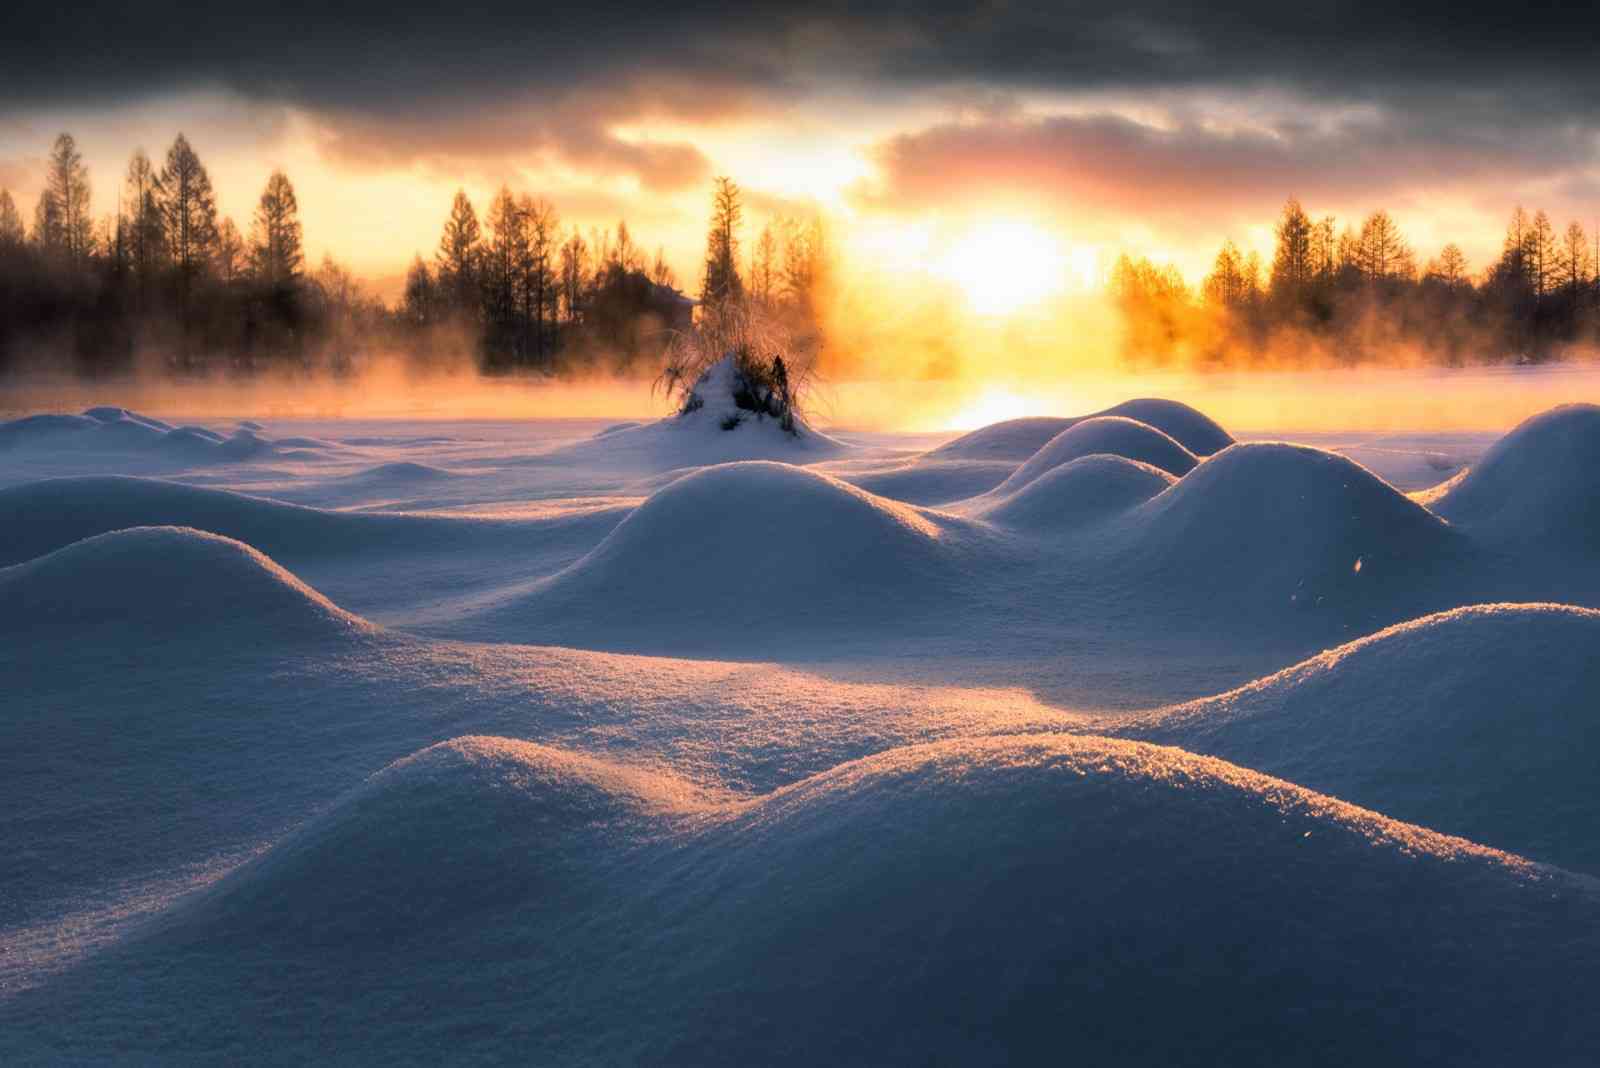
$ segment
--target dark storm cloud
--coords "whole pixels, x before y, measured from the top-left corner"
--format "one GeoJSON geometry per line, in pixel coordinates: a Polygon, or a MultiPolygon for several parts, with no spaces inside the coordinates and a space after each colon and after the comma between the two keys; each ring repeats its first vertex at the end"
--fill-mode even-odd
{"type": "Polygon", "coordinates": [[[1142,0],[1078,3],[706,4],[286,3],[247,9],[210,3],[70,4],[14,0],[0,17],[0,62],[13,106],[105,97],[192,84],[218,84],[332,106],[402,112],[419,98],[456,97],[465,103],[510,88],[632,83],[639,74],[708,79],[708,91],[732,82],[765,89],[834,75],[917,84],[955,80],[1062,89],[1282,82],[1362,94],[1392,87],[1526,85],[1558,89],[1571,100],[1592,101],[1599,82],[1592,41],[1600,20],[1592,5],[1500,5],[1479,10],[1461,3],[1250,3],[1217,5],[1142,0]]]}
{"type": "Polygon", "coordinates": [[[610,124],[652,114],[714,114],[823,88],[916,90],[937,86],[1056,90],[1276,89],[1329,99],[1384,102],[1405,98],[1423,129],[1432,115],[1450,116],[1455,93],[1486,94],[1540,126],[1582,120],[1600,97],[1600,67],[1592,55],[1598,17],[1591,5],[1473,8],[1457,3],[1246,3],[1227,6],[1145,0],[1068,4],[751,4],[623,5],[292,3],[241,11],[209,3],[69,4],[14,0],[0,16],[0,111],[123,100],[165,90],[212,86],[303,107],[325,118],[347,156],[497,153],[520,147],[549,147],[581,164],[628,171],[661,188],[698,178],[705,164],[688,145],[632,146],[605,133],[610,124]]]}

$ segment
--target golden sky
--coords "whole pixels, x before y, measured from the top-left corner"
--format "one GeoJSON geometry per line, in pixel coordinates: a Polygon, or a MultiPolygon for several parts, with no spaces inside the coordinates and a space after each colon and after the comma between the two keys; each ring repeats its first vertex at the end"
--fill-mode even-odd
{"type": "Polygon", "coordinates": [[[711,176],[730,174],[746,189],[746,243],[778,215],[827,215],[839,253],[858,272],[949,282],[979,315],[1094,285],[1122,250],[1172,264],[1197,283],[1224,238],[1269,254],[1273,218],[1286,196],[1350,222],[1381,206],[1395,217],[1423,261],[1454,240],[1478,269],[1497,254],[1507,215],[1517,202],[1589,224],[1600,209],[1590,11],[1506,21],[1446,4],[1235,5],[1222,12],[1145,1],[1034,8],[1011,4],[894,7],[754,5],[733,21],[719,5],[455,6],[353,5],[348,12],[265,10],[235,17],[172,0],[57,19],[29,0],[5,15],[1,31],[44,20],[0,47],[9,85],[0,105],[0,181],[30,214],[52,137],[71,130],[90,164],[97,211],[111,212],[129,154],[141,145],[156,159],[181,129],[212,171],[222,211],[246,230],[255,198],[271,169],[284,168],[296,186],[312,261],[329,252],[389,295],[413,253],[431,254],[454,190],[464,187],[481,209],[500,183],[549,198],[567,225],[609,226],[624,217],[640,246],[664,249],[686,289],[697,287],[711,176]],[[1028,280],[1001,288],[997,270],[1028,280]]]}

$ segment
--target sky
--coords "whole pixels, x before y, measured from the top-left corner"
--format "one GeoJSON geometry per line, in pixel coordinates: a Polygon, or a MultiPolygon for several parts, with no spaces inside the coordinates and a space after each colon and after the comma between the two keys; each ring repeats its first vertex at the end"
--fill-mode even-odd
{"type": "Polygon", "coordinates": [[[843,255],[881,271],[924,271],[954,279],[980,312],[996,260],[1047,268],[1060,289],[1092,287],[1121,250],[1172,263],[1197,282],[1224,238],[1269,253],[1274,215],[1291,194],[1313,214],[1356,220],[1378,206],[1390,210],[1424,261],[1453,239],[1477,269],[1496,254],[1513,204],[1546,208],[1558,224],[1600,216],[1600,67],[1593,48],[1600,15],[1590,4],[1330,3],[1208,5],[1141,0],[1078,3],[680,4],[283,3],[238,13],[210,3],[66,4],[13,0],[0,15],[0,179],[30,214],[51,139],[71,130],[91,167],[97,211],[111,212],[129,153],[141,146],[156,158],[182,129],[213,173],[221,208],[244,228],[266,175],[279,166],[295,181],[311,257],[328,252],[386,290],[416,252],[432,253],[454,190],[464,187],[482,209],[499,184],[548,197],[568,225],[609,225],[622,216],[646,249],[662,247],[688,289],[697,286],[712,176],[731,174],[746,190],[747,243],[767,219],[823,213],[843,255]]]}

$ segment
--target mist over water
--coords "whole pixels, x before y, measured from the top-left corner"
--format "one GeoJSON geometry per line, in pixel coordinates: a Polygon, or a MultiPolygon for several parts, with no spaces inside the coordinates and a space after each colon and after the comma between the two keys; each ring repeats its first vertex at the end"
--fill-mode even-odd
{"type": "MultiPolygon", "coordinates": [[[[946,378],[894,378],[884,373],[819,377],[809,402],[810,419],[818,427],[893,432],[963,431],[1003,420],[1031,416],[1067,416],[1096,411],[1132,397],[1155,396],[1181,400],[1244,434],[1304,431],[1504,431],[1533,414],[1559,404],[1600,399],[1600,365],[1588,362],[1448,369],[1408,367],[1282,371],[1168,372],[1133,373],[1103,368],[1026,377],[1012,372],[986,377],[978,368],[946,378]]],[[[489,377],[470,370],[416,375],[398,361],[375,361],[359,374],[176,379],[161,376],[85,379],[63,376],[16,377],[0,382],[0,418],[44,412],[78,412],[96,405],[114,405],[169,419],[404,419],[409,420],[654,419],[671,413],[670,401],[648,378],[595,378],[489,377]]]]}

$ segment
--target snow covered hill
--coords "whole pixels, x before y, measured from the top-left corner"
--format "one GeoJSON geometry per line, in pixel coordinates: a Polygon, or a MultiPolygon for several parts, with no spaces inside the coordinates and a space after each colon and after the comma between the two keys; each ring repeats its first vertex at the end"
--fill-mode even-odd
{"type": "Polygon", "coordinates": [[[1571,403],[1528,419],[1494,445],[1480,460],[1449,483],[1423,498],[1436,512],[1474,534],[1500,544],[1540,546],[1590,555],[1600,554],[1600,405],[1571,403]]]}
{"type": "Polygon", "coordinates": [[[1600,612],[1559,605],[1494,605],[1463,608],[1402,624],[1328,652],[1233,692],[1159,712],[1117,729],[1118,733],[1222,757],[1401,818],[1578,870],[1600,874],[1600,798],[1593,789],[1600,753],[1600,612]]]}
{"type": "Polygon", "coordinates": [[[1334,449],[1234,438],[1192,407],[1146,398],[1086,416],[1001,423],[944,444],[782,427],[739,406],[720,364],[695,386],[703,402],[657,422],[536,426],[165,421],[110,405],[0,425],[0,1063],[521,1062],[545,1064],[1030,1063],[1585,1064],[1600,1040],[1589,987],[1600,978],[1599,806],[1600,582],[1597,407],[1572,404],[1532,419],[1479,455],[1455,440],[1442,468],[1423,434],[1361,452],[1408,472],[1470,468],[1444,486],[1411,495],[1334,449]]]}
{"type": "Polygon", "coordinates": [[[1593,883],[1393,821],[1251,772],[1175,750],[1088,738],[974,739],[892,751],[840,767],[753,802],[717,802],[667,775],[499,738],[459,738],[401,761],[151,932],[50,989],[26,993],[1,1010],[0,1050],[14,1056],[244,1057],[406,1060],[427,1049],[473,1059],[513,1056],[543,1063],[908,1063],[1051,1060],[1065,1041],[1085,1060],[1157,1064],[1183,1060],[1491,1064],[1520,1059],[1569,1064],[1600,1040],[1586,988],[1600,977],[1600,901],[1593,883]],[[83,1020],[72,1029],[45,1026],[51,1017],[83,1020]]]}

